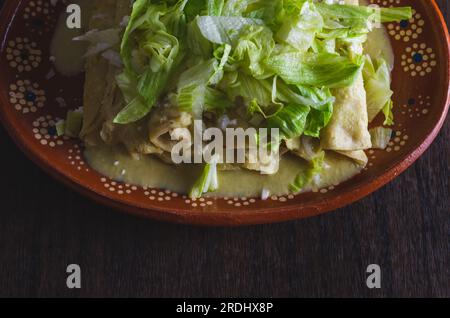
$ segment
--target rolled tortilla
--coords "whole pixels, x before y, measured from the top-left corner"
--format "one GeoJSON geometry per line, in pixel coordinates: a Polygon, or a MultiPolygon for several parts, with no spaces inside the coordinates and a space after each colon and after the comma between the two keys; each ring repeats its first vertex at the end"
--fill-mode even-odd
{"type": "Polygon", "coordinates": [[[334,94],[336,98],[333,115],[328,126],[324,128],[321,134],[321,145],[323,149],[330,150],[338,150],[345,151],[362,150],[371,148],[371,141],[370,134],[368,130],[368,118],[366,100],[366,94],[363,81],[362,74],[360,74],[353,85],[346,88],[334,90],[334,94]]]}
{"type": "Polygon", "coordinates": [[[368,162],[368,158],[366,154],[363,150],[358,150],[356,151],[336,151],[336,152],[349,158],[356,162],[359,165],[363,167],[365,167],[366,166],[368,162]]]}
{"type": "MultiPolygon", "coordinates": [[[[356,79],[354,84],[350,87],[334,90],[333,94],[336,98],[333,115],[328,126],[324,128],[321,134],[321,144],[322,148],[327,150],[348,151],[362,150],[371,148],[371,141],[370,134],[368,130],[368,119],[366,97],[362,73],[361,72],[356,79]]],[[[362,46],[358,45],[350,48],[355,54],[361,54],[363,50],[362,46]]],[[[346,4],[358,5],[358,0],[346,0],[346,4]]]]}
{"type": "MultiPolygon", "coordinates": [[[[87,58],[85,79],[84,96],[84,118],[82,130],[80,136],[87,145],[97,145],[105,140],[101,138],[101,131],[106,124],[109,129],[113,127],[112,121],[116,114],[123,106],[123,100],[122,96],[117,88],[115,77],[118,72],[118,68],[110,63],[99,54],[87,58]]],[[[117,28],[125,16],[129,14],[131,9],[129,2],[120,0],[104,0],[95,2],[93,13],[90,23],[90,30],[102,30],[112,28],[117,28]]],[[[112,134],[112,131],[107,132],[112,134]]]]}
{"type": "MultiPolygon", "coordinates": [[[[85,74],[84,97],[84,114],[83,125],[80,136],[87,144],[97,144],[100,138],[99,132],[103,122],[101,115],[101,110],[107,86],[105,81],[109,68],[109,63],[99,55],[95,55],[87,58],[85,74]]],[[[111,28],[114,23],[116,0],[105,0],[95,2],[89,28],[90,30],[99,29],[99,30],[111,28]]]]}

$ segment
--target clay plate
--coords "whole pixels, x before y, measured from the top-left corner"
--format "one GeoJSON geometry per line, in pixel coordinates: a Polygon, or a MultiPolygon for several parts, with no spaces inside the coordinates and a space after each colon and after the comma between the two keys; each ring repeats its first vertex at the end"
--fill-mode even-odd
{"type": "Polygon", "coordinates": [[[308,217],[336,209],[360,199],[389,182],[414,163],[432,143],[442,126],[447,114],[449,101],[449,36],[442,16],[435,1],[399,0],[371,0],[373,4],[399,6],[408,5],[414,8],[414,16],[410,21],[388,24],[387,28],[395,51],[396,60],[393,82],[396,124],[394,128],[397,135],[385,151],[369,151],[370,164],[363,173],[339,186],[322,189],[317,192],[292,196],[272,197],[264,201],[257,198],[231,198],[191,200],[179,194],[157,189],[148,189],[114,182],[90,169],[83,160],[82,145],[77,141],[56,136],[54,125],[58,118],[63,118],[69,108],[78,108],[82,103],[83,77],[67,78],[57,75],[48,79],[52,66],[49,57],[50,40],[59,12],[64,9],[64,1],[58,1],[56,7],[46,0],[8,0],[4,5],[0,19],[1,48],[0,53],[0,117],[8,132],[22,150],[35,162],[50,174],[65,184],[96,201],[135,215],[176,222],[206,225],[238,225],[277,222],[308,217]]]}

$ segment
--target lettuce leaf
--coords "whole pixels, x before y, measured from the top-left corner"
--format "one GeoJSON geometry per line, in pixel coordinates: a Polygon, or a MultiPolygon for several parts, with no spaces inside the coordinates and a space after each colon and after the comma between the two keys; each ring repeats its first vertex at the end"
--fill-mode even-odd
{"type": "Polygon", "coordinates": [[[234,17],[202,16],[197,19],[197,23],[200,30],[203,36],[209,41],[216,44],[223,44],[236,45],[239,38],[242,32],[247,26],[252,25],[264,25],[264,21],[257,19],[246,18],[240,17],[234,17]]]}
{"type": "Polygon", "coordinates": [[[391,100],[383,107],[382,111],[385,117],[385,120],[383,124],[386,125],[391,126],[395,124],[394,119],[393,109],[394,105],[392,100],[391,100]]]}
{"type": "Polygon", "coordinates": [[[392,100],[393,92],[391,89],[391,76],[388,64],[385,60],[380,58],[374,62],[371,60],[370,56],[366,56],[366,60],[363,73],[366,92],[367,94],[367,102],[369,122],[372,122],[381,111],[385,114],[386,120],[385,124],[389,125],[393,124],[393,116],[392,111],[393,104],[392,100]]]}
{"type": "Polygon", "coordinates": [[[354,59],[336,54],[326,53],[284,53],[272,56],[266,60],[267,67],[284,80],[288,84],[335,88],[339,88],[348,86],[352,84],[363,66],[364,59],[361,55],[354,59]]]}
{"type": "Polygon", "coordinates": [[[182,88],[177,95],[176,102],[180,110],[186,112],[193,114],[194,118],[198,119],[202,118],[204,102],[205,102],[205,96],[206,88],[204,85],[200,85],[192,84],[194,85],[187,86],[182,88]]]}
{"type": "Polygon", "coordinates": [[[137,82],[137,94],[114,119],[115,124],[128,124],[139,120],[147,115],[165,90],[170,77],[182,59],[179,37],[186,30],[184,10],[187,0],[178,1],[176,5],[169,7],[163,4],[151,4],[144,0],[138,0],[134,3],[130,20],[123,37],[121,45],[121,54],[126,74],[137,82]],[[140,64],[147,64],[142,67],[136,67],[140,64]],[[149,63],[141,63],[143,59],[149,63]]]}
{"type": "MultiPolygon", "coordinates": [[[[75,109],[77,110],[72,110],[68,111],[66,118],[64,122],[64,135],[68,137],[74,138],[78,138],[82,128],[83,122],[83,113],[82,109],[75,109]]],[[[61,126],[60,129],[62,128],[61,126]]]]}
{"type": "Polygon", "coordinates": [[[219,185],[218,181],[217,166],[219,157],[216,155],[212,157],[210,162],[205,164],[201,175],[195,183],[191,189],[189,196],[190,198],[194,199],[202,197],[204,193],[212,192],[218,189],[219,185]]]}
{"type": "Polygon", "coordinates": [[[315,176],[322,172],[325,157],[325,153],[323,150],[319,155],[309,162],[309,167],[299,173],[296,177],[294,181],[290,186],[290,190],[294,193],[298,193],[302,191],[306,186],[312,182],[315,176]]]}
{"type": "Polygon", "coordinates": [[[203,111],[208,110],[223,110],[230,107],[229,103],[225,95],[210,86],[216,84],[222,80],[223,76],[223,69],[228,59],[231,47],[226,44],[216,49],[215,58],[206,61],[202,61],[187,70],[181,74],[177,85],[178,91],[176,98],[176,105],[183,111],[192,113],[195,118],[202,118],[203,111]]]}
{"type": "Polygon", "coordinates": [[[285,21],[277,33],[277,39],[288,44],[301,52],[306,52],[313,44],[317,33],[322,30],[324,24],[322,16],[316,9],[315,5],[311,2],[307,1],[302,6],[298,15],[285,20],[285,21]]]}
{"type": "Polygon", "coordinates": [[[302,105],[288,105],[283,108],[277,113],[273,116],[268,119],[267,123],[268,129],[274,128],[278,128],[280,133],[280,137],[284,139],[291,139],[302,135],[306,128],[308,115],[310,111],[310,107],[302,105]]]}
{"type": "Polygon", "coordinates": [[[299,95],[295,94],[297,96],[301,96],[303,100],[301,103],[288,105],[279,110],[272,116],[265,116],[268,120],[268,124],[269,128],[279,128],[281,137],[285,139],[291,139],[303,135],[319,138],[321,130],[328,125],[333,113],[333,106],[334,98],[329,89],[321,89],[303,86],[298,86],[297,88],[299,95]]]}
{"type": "Polygon", "coordinates": [[[242,69],[247,70],[247,72],[257,79],[265,79],[271,76],[273,74],[264,66],[264,60],[270,56],[275,48],[275,42],[273,39],[273,35],[271,30],[263,26],[250,25],[245,27],[244,27],[237,42],[237,44],[232,55],[233,61],[236,64],[242,69]]]}
{"type": "Polygon", "coordinates": [[[212,16],[221,16],[224,8],[225,2],[225,0],[207,0],[207,15],[212,16]]]}
{"type": "Polygon", "coordinates": [[[223,113],[230,109],[234,108],[235,104],[229,100],[226,94],[217,89],[212,88],[207,86],[204,98],[204,110],[206,111],[218,113],[223,113]]]}
{"type": "Polygon", "coordinates": [[[371,136],[372,146],[375,149],[379,149],[383,150],[386,149],[392,137],[393,131],[392,129],[383,127],[376,127],[369,130],[371,136]]]}
{"type": "Polygon", "coordinates": [[[379,23],[392,22],[411,19],[412,15],[412,9],[408,7],[386,8],[366,6],[361,6],[338,4],[333,4],[317,3],[316,6],[321,15],[326,19],[337,21],[341,25],[345,27],[358,28],[366,28],[370,30],[372,29],[374,24],[379,23]]]}

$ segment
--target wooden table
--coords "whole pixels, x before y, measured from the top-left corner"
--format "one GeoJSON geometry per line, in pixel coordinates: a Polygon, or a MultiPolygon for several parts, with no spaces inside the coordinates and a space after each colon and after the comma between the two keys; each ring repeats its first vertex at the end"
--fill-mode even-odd
{"type": "MultiPolygon", "coordinates": [[[[2,179],[0,185],[1,200],[0,225],[0,296],[102,296],[189,297],[239,296],[282,297],[355,296],[359,297],[402,296],[450,296],[450,122],[447,121],[443,130],[431,148],[414,166],[383,189],[361,201],[343,209],[315,218],[290,223],[240,228],[203,228],[166,224],[130,217],[94,203],[53,180],[27,159],[0,127],[2,179]],[[82,290],[69,290],[66,286],[66,266],[72,263],[80,264],[82,271],[82,290]],[[374,263],[380,265],[382,270],[382,289],[371,290],[366,287],[366,267],[374,263]]],[[[438,0],[445,14],[450,21],[450,1],[438,0]]]]}

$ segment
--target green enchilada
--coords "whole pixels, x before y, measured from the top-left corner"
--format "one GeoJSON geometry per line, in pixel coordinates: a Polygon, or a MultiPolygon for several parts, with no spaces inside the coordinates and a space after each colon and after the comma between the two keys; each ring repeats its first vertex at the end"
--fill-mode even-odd
{"type": "MultiPolygon", "coordinates": [[[[408,19],[412,13],[410,8],[381,9],[359,5],[358,0],[336,1],[289,0],[198,0],[164,1],[136,0],[131,8],[128,0],[106,0],[92,4],[89,32],[75,39],[89,43],[86,55],[86,78],[82,116],[73,116],[64,123],[66,130],[80,124],[79,136],[86,145],[85,157],[93,168],[114,179],[148,187],[157,187],[188,194],[192,197],[206,196],[256,196],[281,195],[315,190],[340,183],[359,173],[367,164],[366,150],[385,145],[390,138],[389,125],[393,124],[391,78],[393,59],[389,41],[378,23],[408,19]],[[193,147],[187,134],[193,131],[199,119],[204,128],[216,127],[225,133],[229,128],[277,129],[279,136],[264,146],[273,150],[269,156],[254,159],[247,153],[243,162],[235,163],[220,161],[200,163],[174,163],[173,150],[181,140],[188,147],[193,147]],[[368,125],[379,115],[385,117],[384,125],[370,130],[368,125]]],[[[257,133],[257,144],[262,144],[257,133]]]]}

